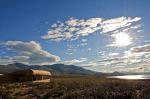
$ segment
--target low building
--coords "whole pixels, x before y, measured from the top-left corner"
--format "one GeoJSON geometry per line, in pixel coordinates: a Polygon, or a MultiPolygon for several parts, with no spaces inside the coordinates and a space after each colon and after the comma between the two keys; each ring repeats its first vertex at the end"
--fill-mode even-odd
{"type": "Polygon", "coordinates": [[[48,71],[40,70],[36,70],[29,69],[25,70],[21,70],[13,72],[8,74],[2,75],[0,77],[0,82],[25,82],[29,81],[36,82],[49,82],[50,80],[51,73],[48,71]]]}

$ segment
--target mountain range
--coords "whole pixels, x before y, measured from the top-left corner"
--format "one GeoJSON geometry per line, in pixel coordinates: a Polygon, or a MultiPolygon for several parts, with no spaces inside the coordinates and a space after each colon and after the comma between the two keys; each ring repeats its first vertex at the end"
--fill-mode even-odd
{"type": "Polygon", "coordinates": [[[28,65],[20,63],[14,63],[12,64],[4,65],[0,65],[0,74],[5,74],[13,72],[18,70],[29,69],[33,69],[44,70],[49,71],[53,74],[56,75],[63,75],[67,74],[76,75],[91,75],[106,76],[114,76],[127,75],[131,75],[146,74],[150,74],[149,72],[136,73],[130,72],[118,72],[116,71],[112,73],[107,73],[97,72],[85,69],[81,67],[73,65],[58,64],[48,65],[41,65],[43,66],[39,65],[41,66],[37,65],[28,65]]]}
{"type": "Polygon", "coordinates": [[[57,64],[49,65],[41,65],[43,66],[35,65],[27,65],[20,63],[13,63],[15,64],[1,65],[0,66],[0,74],[4,74],[12,72],[19,70],[28,69],[32,69],[45,70],[49,71],[53,74],[57,75],[64,74],[72,74],[87,75],[94,75],[99,73],[97,72],[96,72],[89,70],[83,68],[78,66],[72,65],[57,64]]]}

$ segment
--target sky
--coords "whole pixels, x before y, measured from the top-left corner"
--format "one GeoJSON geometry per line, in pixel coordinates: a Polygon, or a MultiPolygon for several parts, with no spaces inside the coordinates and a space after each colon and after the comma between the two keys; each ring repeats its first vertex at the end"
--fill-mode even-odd
{"type": "Polygon", "coordinates": [[[31,65],[44,65],[55,64],[60,63],[68,65],[74,65],[78,66],[95,71],[102,72],[112,72],[116,71],[123,72],[150,72],[150,35],[149,31],[150,27],[150,12],[149,14],[150,6],[149,7],[150,0],[0,0],[0,64],[3,65],[10,64],[16,62],[31,65]]]}

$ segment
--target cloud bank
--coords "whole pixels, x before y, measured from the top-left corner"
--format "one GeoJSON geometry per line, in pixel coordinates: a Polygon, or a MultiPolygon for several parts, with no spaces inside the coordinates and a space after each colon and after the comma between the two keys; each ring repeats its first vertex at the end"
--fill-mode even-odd
{"type": "Polygon", "coordinates": [[[76,63],[76,65],[84,62],[87,61],[87,58],[82,58],[79,60],[77,59],[67,60],[60,63],[70,65],[75,65],[76,63]]]}
{"type": "MultiPolygon", "coordinates": [[[[144,44],[146,45],[138,46],[133,47],[126,51],[124,51],[123,55],[119,55],[118,53],[114,53],[104,54],[106,55],[102,58],[97,60],[90,63],[89,64],[89,65],[94,67],[95,66],[99,68],[104,68],[106,69],[107,67],[113,71],[116,69],[117,72],[117,70],[121,71],[125,71],[140,72],[146,72],[150,71],[150,67],[147,66],[150,64],[150,44],[144,44]],[[123,69],[126,68],[125,70],[123,69]]],[[[86,65],[88,65],[87,63],[86,65]]]]}
{"type": "Polygon", "coordinates": [[[68,20],[64,22],[61,22],[59,21],[51,26],[49,31],[48,31],[46,35],[42,36],[42,38],[47,40],[47,39],[55,41],[70,40],[74,40],[79,38],[80,37],[87,36],[98,31],[102,34],[106,33],[111,35],[115,33],[115,34],[121,32],[125,32],[131,30],[131,29],[134,30],[138,31],[140,25],[136,23],[138,22],[142,19],[139,17],[130,18],[132,17],[125,17],[123,16],[121,17],[109,19],[98,18],[80,19],[71,18],[68,20]]]}
{"type": "Polygon", "coordinates": [[[9,52],[15,53],[15,57],[14,55],[5,57],[1,57],[0,60],[0,62],[4,64],[6,60],[7,63],[9,63],[17,62],[31,65],[46,65],[51,63],[54,62],[60,61],[60,58],[59,57],[48,52],[42,49],[41,45],[38,43],[34,41],[27,42],[17,41],[6,41],[8,42],[4,42],[3,45],[5,45],[7,49],[8,51],[9,49],[9,52]]]}

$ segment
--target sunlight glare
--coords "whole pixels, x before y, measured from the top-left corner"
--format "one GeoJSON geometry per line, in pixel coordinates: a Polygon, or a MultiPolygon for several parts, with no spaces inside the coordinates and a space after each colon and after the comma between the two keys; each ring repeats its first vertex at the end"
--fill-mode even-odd
{"type": "Polygon", "coordinates": [[[115,45],[119,47],[126,46],[131,44],[131,37],[126,33],[117,33],[119,34],[115,34],[114,38],[115,36],[115,45]]]}

